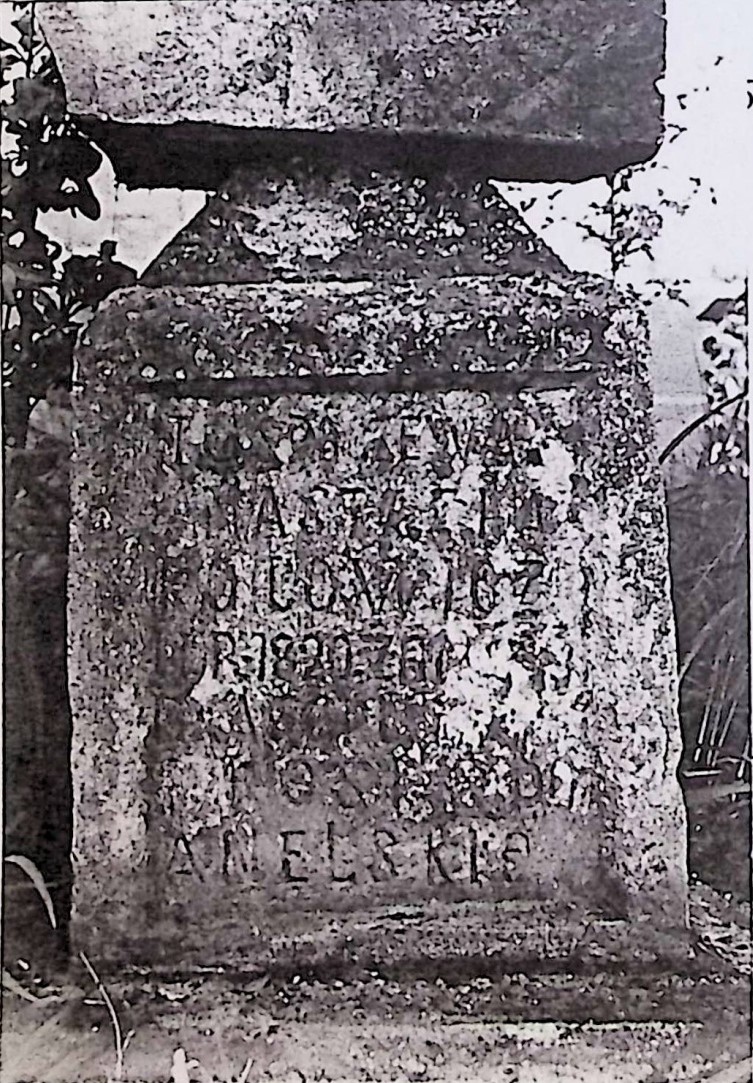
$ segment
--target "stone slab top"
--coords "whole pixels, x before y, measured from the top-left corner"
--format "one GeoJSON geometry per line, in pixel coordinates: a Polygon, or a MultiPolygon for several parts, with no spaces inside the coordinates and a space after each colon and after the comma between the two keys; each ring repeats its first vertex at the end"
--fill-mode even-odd
{"type": "Polygon", "coordinates": [[[473,151],[477,166],[502,179],[521,177],[562,179],[608,172],[652,155],[661,135],[661,106],[655,82],[661,76],[664,27],[662,0],[309,0],[153,0],[80,3],[55,1],[37,4],[39,20],[62,73],[71,111],[91,124],[126,183],[174,183],[210,185],[212,169],[243,154],[257,155],[270,142],[299,141],[312,133],[469,140],[483,143],[473,151]],[[139,143],[132,126],[143,127],[139,143]]]}

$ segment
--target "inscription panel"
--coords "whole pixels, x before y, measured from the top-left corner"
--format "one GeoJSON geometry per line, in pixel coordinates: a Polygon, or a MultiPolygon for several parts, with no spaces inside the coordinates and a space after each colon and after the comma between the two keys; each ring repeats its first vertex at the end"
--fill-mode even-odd
{"type": "Polygon", "coordinates": [[[588,697],[578,645],[586,585],[579,560],[586,535],[570,497],[577,482],[577,452],[564,436],[577,420],[577,388],[502,395],[464,391],[425,395],[299,397],[222,402],[172,399],[158,423],[167,484],[159,504],[165,575],[156,590],[163,628],[158,661],[166,734],[156,767],[152,817],[154,865],[178,893],[188,881],[231,881],[295,905],[304,897],[321,903],[439,896],[550,897],[573,890],[570,868],[577,864],[579,879],[597,874],[598,805],[588,788],[587,741],[580,739],[588,697]],[[196,588],[180,590],[189,566],[196,588]]]}

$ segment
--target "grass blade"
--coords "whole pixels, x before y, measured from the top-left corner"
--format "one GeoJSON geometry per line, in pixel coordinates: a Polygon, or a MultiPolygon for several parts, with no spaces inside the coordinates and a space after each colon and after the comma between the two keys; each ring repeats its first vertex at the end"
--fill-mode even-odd
{"type": "Polygon", "coordinates": [[[5,862],[16,865],[24,871],[34,886],[45,907],[51,927],[57,930],[57,921],[51,896],[40,871],[32,861],[21,855],[12,854],[5,857],[5,862]]]}

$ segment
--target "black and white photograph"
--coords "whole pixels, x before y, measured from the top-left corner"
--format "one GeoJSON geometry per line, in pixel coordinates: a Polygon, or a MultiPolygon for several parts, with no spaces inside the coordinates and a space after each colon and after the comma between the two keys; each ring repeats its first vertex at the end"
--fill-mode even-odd
{"type": "Polygon", "coordinates": [[[5,0],[1,1],[3,611],[1,1083],[753,1083],[751,1012],[751,790],[748,364],[749,267],[753,243],[753,2],[746,0],[5,0]]]}

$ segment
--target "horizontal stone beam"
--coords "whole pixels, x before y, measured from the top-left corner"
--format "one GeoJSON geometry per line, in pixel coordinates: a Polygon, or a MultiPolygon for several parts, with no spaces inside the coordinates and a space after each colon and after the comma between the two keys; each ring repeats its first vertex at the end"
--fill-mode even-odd
{"type": "Polygon", "coordinates": [[[559,370],[541,369],[514,373],[505,370],[442,372],[427,371],[414,373],[398,371],[365,375],[355,373],[324,377],[313,376],[261,377],[244,380],[209,379],[185,381],[177,380],[142,380],[133,382],[133,389],[178,399],[202,399],[215,402],[260,398],[274,398],[290,395],[330,395],[343,394],[382,395],[466,390],[513,394],[521,390],[556,390],[596,383],[596,372],[589,370],[565,372],[559,370]]]}
{"type": "Polygon", "coordinates": [[[311,135],[359,135],[363,143],[376,139],[375,158],[385,154],[384,137],[429,140],[422,153],[436,153],[443,163],[464,158],[452,140],[470,140],[474,166],[500,178],[563,179],[608,172],[653,154],[661,134],[661,107],[655,84],[662,72],[663,22],[662,0],[458,0],[360,0],[356,3],[331,0],[218,0],[214,2],[117,0],[109,3],[39,2],[38,18],[60,67],[72,112],[83,119],[111,155],[120,178],[132,184],[178,183],[217,186],[212,172],[244,157],[308,147],[311,135]],[[197,137],[204,153],[196,155],[197,137]]]}
{"type": "Polygon", "coordinates": [[[370,378],[373,388],[388,392],[395,380],[425,384],[494,383],[502,393],[523,388],[584,386],[594,374],[602,381],[612,379],[614,365],[625,369],[625,378],[634,376],[635,358],[617,360],[606,346],[609,290],[598,279],[584,280],[570,297],[561,282],[537,274],[513,278],[470,277],[433,283],[429,289],[417,282],[386,289],[363,283],[329,283],[325,289],[304,283],[256,286],[186,287],[179,291],[137,287],[111,295],[82,343],[94,342],[87,354],[86,381],[90,389],[160,392],[160,386],[188,398],[192,389],[213,400],[236,397],[256,381],[263,381],[265,395],[277,383],[293,379],[311,383],[370,378]],[[116,365],[112,359],[112,343],[121,342],[116,365]]]}

